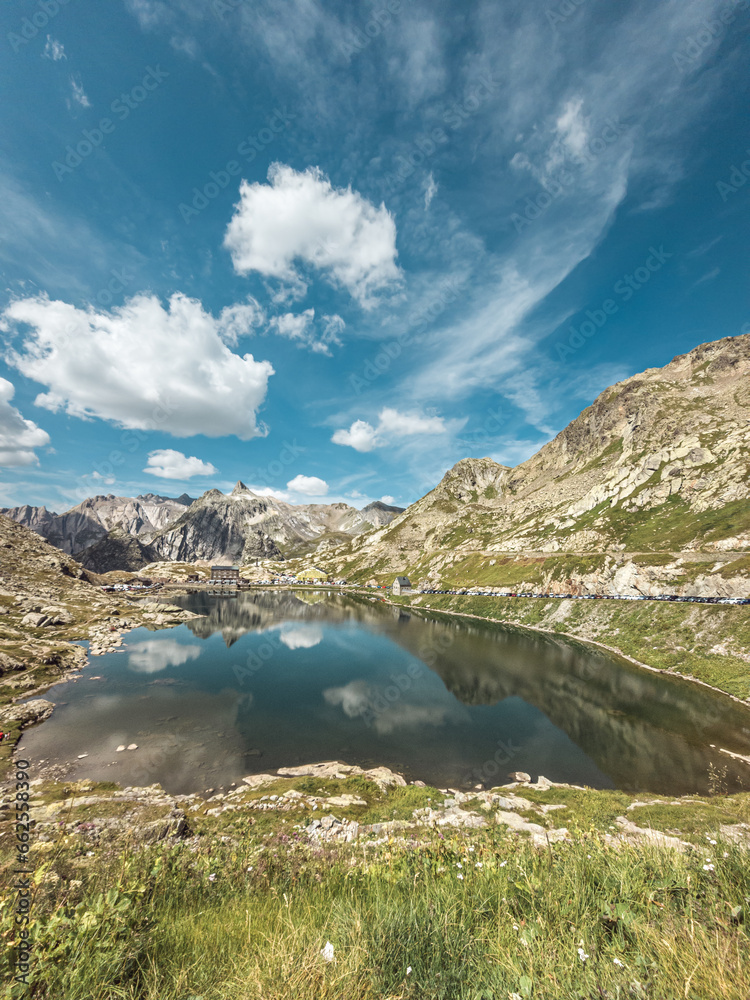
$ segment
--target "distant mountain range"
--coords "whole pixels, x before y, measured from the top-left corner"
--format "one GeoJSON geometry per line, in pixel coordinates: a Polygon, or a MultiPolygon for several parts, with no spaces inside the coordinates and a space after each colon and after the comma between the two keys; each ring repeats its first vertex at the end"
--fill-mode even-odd
{"type": "Polygon", "coordinates": [[[538,453],[514,469],[487,458],[462,460],[449,470],[435,488],[389,524],[315,556],[317,564],[349,579],[382,582],[402,573],[428,585],[506,585],[515,590],[536,589],[639,592],[691,592],[722,596],[746,596],[750,587],[750,334],[707,343],[661,367],[647,370],[609,388],[538,453]]]}
{"type": "Polygon", "coordinates": [[[192,561],[201,560],[247,563],[259,558],[283,559],[285,555],[308,551],[324,540],[334,543],[358,533],[387,524],[404,509],[374,502],[359,510],[344,503],[295,505],[274,498],[256,495],[239,481],[229,496],[214,488],[195,500],[185,494],[175,499],[149,494],[131,498],[111,495],[91,497],[60,515],[41,507],[24,506],[2,509],[1,513],[38,533],[62,551],[77,558],[87,569],[101,573],[113,570],[138,570],[154,561],[192,561]]]}

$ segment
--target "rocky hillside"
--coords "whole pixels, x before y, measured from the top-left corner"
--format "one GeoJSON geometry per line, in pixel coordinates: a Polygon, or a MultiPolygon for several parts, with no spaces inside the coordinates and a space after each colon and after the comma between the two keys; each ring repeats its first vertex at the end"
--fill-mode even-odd
{"type": "Polygon", "coordinates": [[[79,558],[83,567],[97,574],[103,574],[116,570],[123,570],[137,572],[155,561],[155,554],[149,545],[119,529],[114,529],[86,549],[79,558]]]}
{"type": "Polygon", "coordinates": [[[0,514],[0,729],[11,737],[0,745],[0,772],[21,729],[51,714],[54,705],[42,697],[27,701],[87,662],[86,651],[78,642],[89,640],[89,656],[102,653],[121,645],[121,634],[137,626],[158,627],[169,626],[193,619],[194,614],[169,605],[140,605],[122,597],[103,594],[96,584],[97,580],[70,556],[57,550],[34,532],[0,514]]]}
{"type": "Polygon", "coordinates": [[[618,572],[627,586],[639,590],[638,562],[658,568],[654,585],[693,586],[701,574],[737,575],[746,590],[750,562],[750,334],[702,345],[660,369],[650,369],[604,391],[582,414],[530,459],[512,470],[489,459],[465,459],[448,471],[438,486],[390,524],[327,552],[326,568],[354,579],[382,579],[404,571],[422,581],[521,585],[526,580],[563,589],[580,584],[584,575],[593,573],[599,586],[611,586],[618,572]],[[517,573],[525,561],[547,564],[545,574],[517,573]]]}
{"type": "MultiPolygon", "coordinates": [[[[107,536],[110,531],[119,531],[145,542],[156,532],[165,528],[183,514],[194,500],[185,494],[176,499],[149,494],[133,498],[111,495],[90,497],[61,515],[51,512],[44,507],[23,506],[1,509],[0,513],[33,530],[67,554],[77,556],[107,536]]],[[[134,568],[136,567],[112,567],[108,568],[134,568]]]]}

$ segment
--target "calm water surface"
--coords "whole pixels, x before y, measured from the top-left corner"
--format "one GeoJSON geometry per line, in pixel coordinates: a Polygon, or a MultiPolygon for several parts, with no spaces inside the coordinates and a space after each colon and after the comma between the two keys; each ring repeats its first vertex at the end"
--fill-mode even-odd
{"type": "Polygon", "coordinates": [[[66,775],[138,785],[158,782],[173,793],[219,788],[250,774],[285,766],[334,759],[364,766],[383,764],[431,784],[463,788],[503,783],[509,770],[595,787],[677,794],[709,792],[709,766],[725,770],[728,789],[750,788],[750,767],[720,754],[718,747],[750,754],[750,713],[728,699],[681,680],[643,671],[621,660],[568,640],[443,616],[407,612],[374,599],[310,592],[257,592],[229,596],[195,593],[175,601],[204,616],[171,630],[130,632],[122,651],[95,658],[78,680],[55,686],[47,696],[58,705],[50,719],[23,736],[24,756],[32,761],[66,765],[66,775]],[[115,752],[118,744],[139,744],[136,751],[115,752]]]}

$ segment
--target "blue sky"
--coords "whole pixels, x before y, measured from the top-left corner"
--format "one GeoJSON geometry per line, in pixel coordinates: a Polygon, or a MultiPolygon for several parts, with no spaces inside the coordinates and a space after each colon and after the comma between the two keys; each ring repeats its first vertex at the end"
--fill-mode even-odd
{"type": "Polygon", "coordinates": [[[750,331],[747,261],[750,179],[748,0],[629,0],[607,5],[590,0],[475,2],[380,0],[359,4],[305,0],[118,0],[93,6],[77,0],[22,0],[1,4],[0,238],[2,353],[0,364],[0,505],[43,504],[60,511],[95,493],[190,495],[242,481],[295,502],[344,500],[357,506],[384,496],[404,506],[429,490],[458,458],[485,455],[512,466],[533,454],[610,384],[710,340],[750,331]]]}

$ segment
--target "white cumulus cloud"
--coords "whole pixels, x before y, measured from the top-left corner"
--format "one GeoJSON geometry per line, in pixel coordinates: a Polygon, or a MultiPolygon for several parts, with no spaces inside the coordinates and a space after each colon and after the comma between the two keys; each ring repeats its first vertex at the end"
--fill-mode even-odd
{"type": "Polygon", "coordinates": [[[289,492],[268,486],[259,486],[249,485],[248,490],[258,496],[268,496],[286,502],[291,502],[291,497],[289,492]]]}
{"type": "Polygon", "coordinates": [[[178,451],[171,449],[163,449],[150,452],[147,459],[147,465],[142,471],[166,479],[185,480],[197,476],[204,476],[216,474],[218,470],[210,463],[205,462],[195,457],[189,457],[178,451]]]}
{"type": "Polygon", "coordinates": [[[389,495],[385,495],[380,498],[381,502],[387,505],[393,505],[395,501],[394,497],[389,495]]]}
{"type": "Polygon", "coordinates": [[[257,411],[265,399],[269,377],[275,372],[269,362],[233,353],[225,343],[243,332],[242,315],[248,324],[251,316],[238,312],[236,305],[224,310],[217,319],[203,309],[201,303],[178,293],[172,296],[166,309],[155,295],[138,295],[111,311],[83,309],[42,296],[13,301],[2,314],[0,328],[7,331],[16,324],[29,325],[20,350],[10,352],[8,361],[26,376],[46,386],[48,391],[39,395],[34,403],[54,412],[63,411],[80,418],[98,417],[127,428],[164,431],[176,437],[235,435],[244,441],[266,433],[265,427],[257,422],[257,411]]]}
{"type": "Polygon", "coordinates": [[[231,346],[236,346],[240,338],[249,334],[257,327],[265,323],[265,313],[260,304],[252,297],[248,297],[247,302],[234,304],[223,309],[219,321],[218,332],[224,342],[231,346]]]}
{"type": "Polygon", "coordinates": [[[0,466],[5,467],[25,466],[38,464],[38,459],[33,449],[47,445],[50,441],[49,435],[30,420],[24,419],[19,411],[10,404],[15,392],[13,384],[0,376],[0,466]]]}
{"type": "Polygon", "coordinates": [[[273,317],[270,321],[270,325],[279,335],[292,340],[300,340],[304,338],[312,323],[315,313],[315,309],[311,308],[300,314],[289,313],[279,316],[273,317]]]}
{"type": "Polygon", "coordinates": [[[323,272],[333,285],[345,288],[363,307],[373,306],[376,292],[399,281],[400,271],[396,263],[396,227],[393,218],[383,204],[378,208],[352,189],[334,188],[320,169],[311,167],[302,172],[275,162],[268,170],[268,184],[241,182],[239,202],[226,231],[224,244],[230,251],[235,269],[240,274],[255,272],[298,286],[303,279],[295,267],[295,261],[323,272]]]}
{"type": "Polygon", "coordinates": [[[332,436],[332,442],[344,446],[349,446],[360,452],[368,452],[376,448],[376,430],[372,425],[363,420],[354,421],[349,429],[337,429],[332,436]]]}
{"type": "Polygon", "coordinates": [[[287,488],[291,491],[311,496],[325,496],[329,490],[328,484],[323,480],[317,477],[310,477],[302,475],[298,475],[287,483],[287,488]]]}
{"type": "Polygon", "coordinates": [[[392,408],[384,408],[379,415],[378,425],[375,427],[363,420],[357,420],[347,429],[337,429],[332,436],[333,443],[351,447],[360,452],[367,452],[387,444],[391,439],[419,435],[434,435],[446,433],[449,429],[442,417],[429,417],[416,413],[404,413],[392,408]]]}

